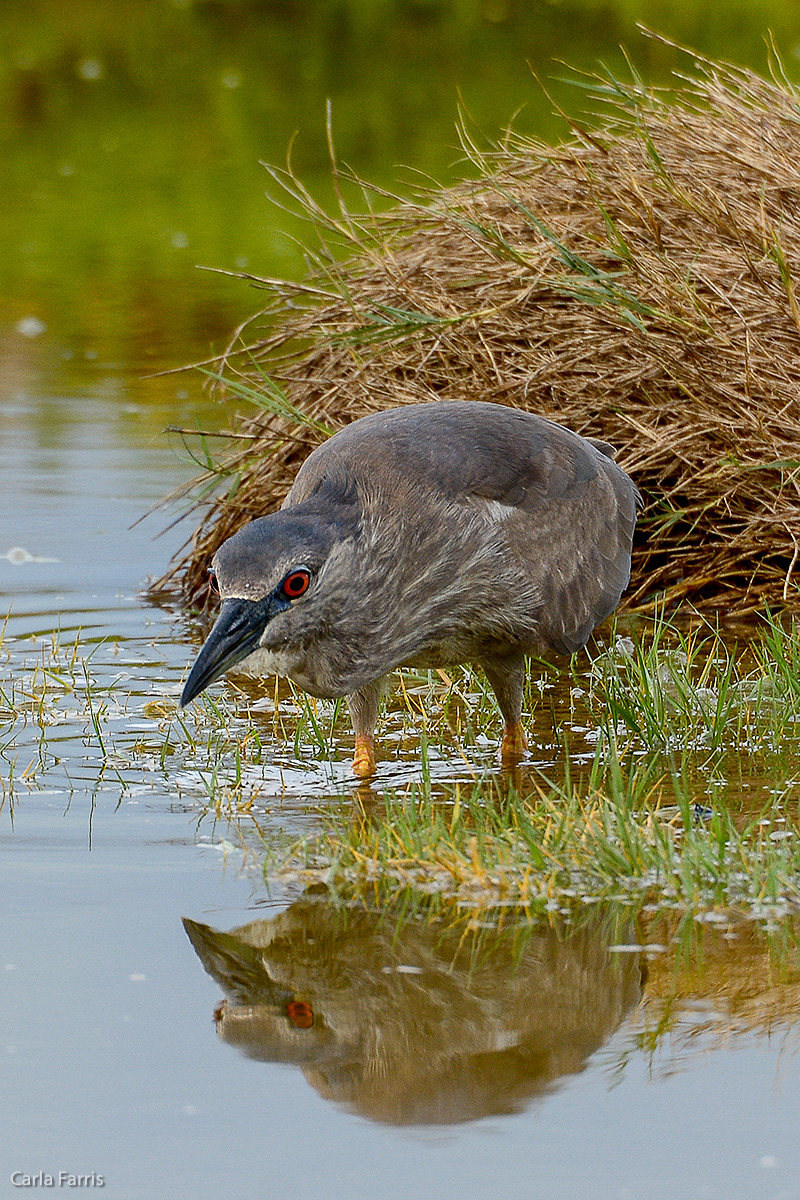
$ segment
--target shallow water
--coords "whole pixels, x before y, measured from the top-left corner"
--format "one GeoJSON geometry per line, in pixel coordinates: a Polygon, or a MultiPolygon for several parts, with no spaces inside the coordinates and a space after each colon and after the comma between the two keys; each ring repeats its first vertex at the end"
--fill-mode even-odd
{"type": "MultiPolygon", "coordinates": [[[[346,727],[338,725],[330,757],[291,737],[298,711],[287,692],[260,700],[262,752],[240,765],[211,704],[193,706],[179,724],[174,704],[195,646],[183,616],[150,604],[142,592],[192,530],[143,513],[193,472],[168,424],[224,424],[193,376],[142,376],[204,356],[254,304],[226,279],[191,272],[197,238],[209,236],[196,258],[234,267],[238,238],[252,254],[263,231],[267,273],[293,261],[253,202],[239,231],[226,206],[250,194],[241,178],[229,189],[219,162],[204,182],[216,205],[191,206],[191,184],[163,185],[174,165],[156,163],[154,181],[129,147],[181,143],[161,100],[135,124],[131,81],[102,112],[80,91],[114,78],[114,46],[101,53],[84,18],[81,36],[47,82],[67,90],[70,121],[9,126],[17,181],[6,213],[0,389],[0,586],[9,615],[0,652],[0,1052],[4,1056],[0,1196],[48,1186],[98,1190],[114,1200],[290,1196],[294,1200],[517,1195],[545,1200],[789,1200],[800,1195],[797,979],[771,962],[755,932],[707,934],[704,954],[677,972],[673,948],[643,950],[624,914],[603,908],[576,926],[507,919],[495,924],[336,905],[330,896],[289,881],[264,883],[264,848],[315,830],[325,809],[347,815],[353,803],[346,727]],[[141,164],[135,179],[106,165],[119,149],[141,164]],[[106,155],[95,186],[85,180],[98,145],[106,155]]],[[[193,128],[212,116],[230,162],[258,157],[266,100],[246,93],[256,50],[226,30],[212,74],[224,80],[193,128]]],[[[376,793],[419,777],[420,742],[389,718],[376,793]]],[[[461,756],[430,746],[433,778],[470,780],[492,766],[493,744],[481,738],[461,756]]],[[[33,103],[31,53],[19,15],[19,103],[33,103]]],[[[236,691],[222,683],[213,690],[236,716],[236,691]]],[[[555,753],[543,732],[534,753],[545,766],[555,753]]],[[[215,34],[203,23],[200,49],[207,59],[215,34]]],[[[200,179],[196,136],[186,170],[200,179]]],[[[370,139],[355,120],[352,148],[370,139]]]]}
{"type": "MultiPolygon", "coordinates": [[[[14,497],[13,517],[4,521],[2,553],[20,545],[37,561],[0,560],[0,578],[9,598],[3,685],[29,688],[29,720],[3,732],[6,792],[2,818],[2,1045],[6,1060],[0,1181],[10,1196],[12,1172],[104,1176],[103,1194],[115,1197],[315,1196],[458,1197],[511,1193],[545,1198],[792,1197],[799,1193],[797,1028],[787,1011],[737,1028],[731,1018],[732,982],[715,999],[702,986],[672,1013],[672,1029],[647,1050],[653,1019],[641,952],[614,952],[601,920],[575,940],[530,931],[520,959],[490,939],[483,964],[470,973],[434,923],[395,927],[392,913],[342,916],[329,902],[264,886],[257,838],[241,834],[204,805],[202,754],[160,759],[165,725],[192,650],[181,617],[150,606],[140,595],[145,574],[161,571],[182,536],[177,528],[153,543],[160,519],[130,525],[187,471],[159,439],[119,434],[117,405],[90,395],[61,399],[58,438],[42,437],[39,410],[55,402],[28,394],[3,410],[0,471],[3,493],[14,497]],[[81,661],[87,663],[106,753],[94,734],[81,661]],[[211,932],[244,928],[233,946],[211,932]],[[181,918],[195,922],[193,949],[181,918]],[[37,684],[33,660],[49,675],[37,684]]],[[[264,833],[313,829],[318,806],[349,803],[345,748],[332,767],[301,760],[277,738],[264,756],[257,820],[264,833]]],[[[383,767],[383,780],[395,786],[418,771],[413,746],[399,765],[383,767]]],[[[482,759],[434,764],[442,774],[467,777],[491,756],[482,759]]]]}

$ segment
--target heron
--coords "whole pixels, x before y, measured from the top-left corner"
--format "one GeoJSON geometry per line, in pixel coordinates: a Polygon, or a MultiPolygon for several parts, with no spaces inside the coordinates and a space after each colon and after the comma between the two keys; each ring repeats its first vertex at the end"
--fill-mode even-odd
{"type": "Polygon", "coordinates": [[[220,613],[187,678],[180,702],[182,708],[224,673],[239,664],[252,675],[287,677],[313,697],[346,698],[355,736],[353,773],[363,780],[375,774],[378,710],[388,674],[398,667],[438,668],[467,663],[479,665],[492,688],[505,724],[499,756],[504,766],[518,763],[528,750],[522,719],[526,658],[551,651],[568,656],[584,647],[596,626],[612,613],[629,581],[632,539],[641,496],[631,479],[615,462],[613,448],[533,413],[487,401],[443,400],[372,412],[340,430],[308,455],[279,511],[253,519],[220,546],[211,563],[221,601],[220,613]]]}

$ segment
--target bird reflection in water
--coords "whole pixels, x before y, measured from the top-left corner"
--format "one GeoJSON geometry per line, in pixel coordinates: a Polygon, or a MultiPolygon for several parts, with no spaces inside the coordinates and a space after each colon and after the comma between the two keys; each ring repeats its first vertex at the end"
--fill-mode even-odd
{"type": "Polygon", "coordinates": [[[579,929],[546,921],[498,929],[461,915],[447,920],[340,905],[323,897],[300,900],[278,915],[224,933],[187,919],[183,925],[204,967],[227,995],[214,1013],[219,1037],[258,1061],[296,1063],[319,1094],[373,1120],[395,1124],[447,1124],[518,1111],[566,1077],[583,1069],[589,1056],[606,1041],[641,997],[646,968],[639,954],[609,954],[609,947],[628,934],[614,914],[595,910],[579,929]]]}

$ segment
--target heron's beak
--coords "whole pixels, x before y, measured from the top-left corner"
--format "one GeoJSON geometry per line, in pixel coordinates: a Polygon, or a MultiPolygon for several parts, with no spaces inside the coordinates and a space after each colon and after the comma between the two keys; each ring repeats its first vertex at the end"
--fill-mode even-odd
{"type": "Polygon", "coordinates": [[[219,615],[188,677],[181,696],[180,707],[184,708],[211,683],[255,650],[271,614],[266,603],[239,599],[228,599],[223,601],[219,615]]]}

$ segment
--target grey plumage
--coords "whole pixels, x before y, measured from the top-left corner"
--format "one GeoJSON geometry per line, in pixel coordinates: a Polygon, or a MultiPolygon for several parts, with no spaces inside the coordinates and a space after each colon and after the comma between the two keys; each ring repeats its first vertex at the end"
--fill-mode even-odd
{"type": "Polygon", "coordinates": [[[214,564],[223,606],[220,615],[189,677],[181,701],[184,705],[224,671],[246,657],[248,671],[286,675],[314,696],[348,696],[357,738],[355,773],[368,775],[374,767],[372,740],[383,676],[399,665],[438,666],[463,662],[480,663],[495,691],[506,722],[504,757],[518,757],[525,745],[520,723],[525,655],[553,650],[566,655],[584,646],[595,626],[614,610],[629,579],[631,544],[640,494],[603,443],[585,439],[542,417],[490,403],[444,401],[390,410],[355,421],[313,452],[303,464],[281,510],[246,526],[219,548],[214,564]]]}

